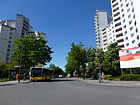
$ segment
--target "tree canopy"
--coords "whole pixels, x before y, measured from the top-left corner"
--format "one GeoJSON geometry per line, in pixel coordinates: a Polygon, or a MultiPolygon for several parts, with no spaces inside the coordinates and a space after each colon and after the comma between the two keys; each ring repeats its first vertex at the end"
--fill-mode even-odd
{"type": "Polygon", "coordinates": [[[52,48],[47,45],[47,43],[48,41],[41,37],[37,37],[32,35],[26,35],[22,37],[18,39],[17,38],[14,42],[14,45],[13,60],[15,60],[19,63],[18,64],[23,66],[24,68],[29,69],[31,67],[33,67],[38,64],[42,64],[44,65],[51,61],[52,57],[51,58],[51,53],[53,53],[52,48]]]}

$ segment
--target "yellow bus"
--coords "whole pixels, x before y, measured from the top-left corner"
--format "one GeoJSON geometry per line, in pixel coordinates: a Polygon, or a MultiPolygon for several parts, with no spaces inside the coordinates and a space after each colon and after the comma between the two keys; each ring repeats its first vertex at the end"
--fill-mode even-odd
{"type": "Polygon", "coordinates": [[[52,71],[47,69],[43,67],[34,67],[30,69],[30,80],[33,81],[37,81],[46,80],[50,80],[52,76],[52,71]]]}

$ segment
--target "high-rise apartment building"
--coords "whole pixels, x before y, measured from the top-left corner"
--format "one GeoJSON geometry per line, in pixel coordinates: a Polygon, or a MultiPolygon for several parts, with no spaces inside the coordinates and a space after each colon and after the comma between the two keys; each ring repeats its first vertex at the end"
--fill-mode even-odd
{"type": "Polygon", "coordinates": [[[108,11],[104,11],[96,10],[96,16],[94,18],[95,25],[96,39],[96,44],[97,48],[102,48],[103,46],[103,40],[102,29],[103,29],[108,26],[112,19],[111,20],[111,16],[106,12],[108,11]]]}
{"type": "Polygon", "coordinates": [[[137,47],[139,45],[140,41],[140,35],[139,37],[140,33],[140,5],[139,7],[140,0],[111,0],[112,13],[113,19],[114,28],[115,32],[115,36],[116,36],[115,38],[118,43],[118,45],[122,47],[122,48],[137,47]]]}
{"type": "MultiPolygon", "coordinates": [[[[102,47],[105,52],[106,48],[108,44],[109,46],[110,43],[117,42],[120,47],[123,48],[127,48],[140,46],[140,11],[139,13],[140,8],[139,5],[140,1],[138,0],[109,0],[111,1],[112,15],[113,20],[108,26],[103,29],[102,30],[100,36],[103,34],[104,35],[104,39],[107,39],[107,45],[106,44],[102,44],[101,49],[102,47]]],[[[101,20],[103,21],[107,20],[105,19],[101,20]]]]}
{"type": "Polygon", "coordinates": [[[11,55],[13,50],[13,40],[15,40],[17,38],[23,37],[22,36],[27,34],[28,32],[32,30],[32,28],[29,24],[29,19],[23,16],[24,15],[17,14],[16,20],[10,20],[4,21],[0,21],[0,61],[2,61],[6,62],[10,60],[11,59],[11,55]]]}

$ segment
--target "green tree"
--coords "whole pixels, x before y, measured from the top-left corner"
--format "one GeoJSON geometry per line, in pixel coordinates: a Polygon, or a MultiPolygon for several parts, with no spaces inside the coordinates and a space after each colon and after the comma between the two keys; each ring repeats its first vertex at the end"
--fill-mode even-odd
{"type": "Polygon", "coordinates": [[[50,65],[49,69],[52,70],[54,75],[56,76],[63,75],[64,72],[63,71],[59,66],[55,66],[54,64],[50,64],[50,65]]]}
{"type": "Polygon", "coordinates": [[[103,49],[97,49],[96,53],[95,54],[95,67],[97,67],[96,71],[97,69],[97,72],[102,72],[103,70],[103,65],[104,57],[105,53],[104,53],[103,49]]]}
{"type": "Polygon", "coordinates": [[[113,75],[111,76],[116,76],[121,75],[120,64],[119,58],[119,54],[120,46],[119,48],[117,43],[113,43],[108,46],[108,50],[105,54],[104,67],[105,65],[104,69],[105,68],[106,73],[113,75]]]}
{"type": "Polygon", "coordinates": [[[95,57],[96,49],[91,47],[90,46],[87,50],[87,75],[86,73],[87,77],[90,77],[88,78],[95,76],[94,73],[95,75],[95,69],[96,71],[95,66],[95,57]]]}
{"type": "Polygon", "coordinates": [[[32,35],[26,35],[20,38],[15,40],[14,43],[14,47],[13,60],[17,61],[19,65],[22,65],[24,69],[30,69],[28,68],[33,67],[38,64],[42,64],[44,65],[49,62],[51,61],[52,57],[51,58],[51,53],[53,53],[53,52],[49,46],[47,44],[48,41],[41,37],[36,37],[32,35]]]}
{"type": "Polygon", "coordinates": [[[73,43],[71,45],[71,50],[72,51],[68,52],[68,57],[65,59],[67,59],[67,63],[65,67],[66,67],[66,70],[73,70],[71,71],[76,72],[77,76],[78,77],[84,75],[85,75],[86,68],[87,58],[86,49],[82,47],[85,46],[81,43],[77,45],[73,43]]]}
{"type": "Polygon", "coordinates": [[[8,69],[6,69],[7,67],[5,63],[1,61],[0,62],[0,78],[3,78],[8,77],[9,73],[8,69]]]}

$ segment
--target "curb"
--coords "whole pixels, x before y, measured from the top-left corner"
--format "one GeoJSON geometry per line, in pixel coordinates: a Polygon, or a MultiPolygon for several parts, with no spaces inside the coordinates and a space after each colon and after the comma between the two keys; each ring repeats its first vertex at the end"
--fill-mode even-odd
{"type": "Polygon", "coordinates": [[[88,80],[76,79],[78,80],[92,84],[100,85],[101,87],[101,85],[105,86],[118,87],[123,87],[136,88],[140,88],[140,84],[128,85],[130,84],[126,85],[120,84],[114,84],[110,82],[112,81],[107,81],[103,83],[99,83],[95,81],[86,81],[88,80]]]}
{"type": "Polygon", "coordinates": [[[16,83],[18,82],[13,83],[1,84],[0,85],[1,86],[5,86],[16,85],[29,83],[32,81],[26,81],[28,82],[24,82],[16,83]]]}

